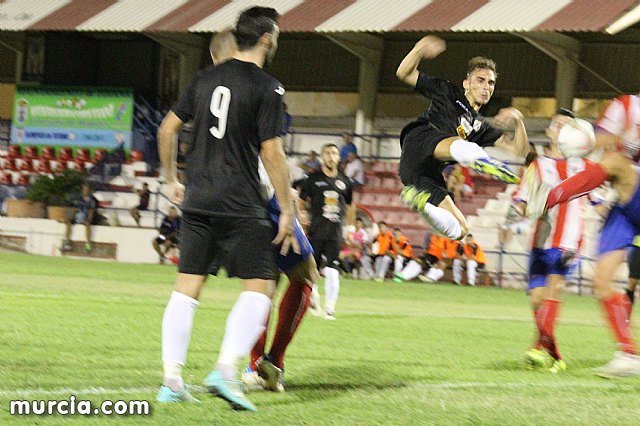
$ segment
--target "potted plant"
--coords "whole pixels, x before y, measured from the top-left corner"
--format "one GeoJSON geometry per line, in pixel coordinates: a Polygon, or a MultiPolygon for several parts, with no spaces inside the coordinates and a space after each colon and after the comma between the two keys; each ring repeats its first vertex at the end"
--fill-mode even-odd
{"type": "Polygon", "coordinates": [[[81,187],[85,179],[83,173],[73,170],[67,169],[60,173],[56,174],[52,177],[45,175],[39,176],[36,181],[32,184],[27,193],[27,199],[32,201],[41,202],[46,205],[49,218],[64,221],[66,217],[66,208],[71,205],[73,199],[77,198],[81,192],[81,187]]]}

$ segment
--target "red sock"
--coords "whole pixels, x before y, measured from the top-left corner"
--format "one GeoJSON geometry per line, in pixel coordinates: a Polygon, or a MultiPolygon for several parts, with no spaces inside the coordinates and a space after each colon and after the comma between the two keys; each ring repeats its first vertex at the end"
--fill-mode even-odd
{"type": "Polygon", "coordinates": [[[619,346],[622,351],[632,354],[636,354],[636,350],[634,346],[626,305],[628,298],[624,295],[620,293],[615,293],[614,295],[607,299],[601,301],[611,328],[614,333],[619,346]]]}
{"type": "Polygon", "coordinates": [[[270,314],[267,318],[265,330],[256,343],[253,348],[250,355],[250,367],[252,370],[256,370],[259,359],[264,355],[267,335],[269,327],[270,314]]]}
{"type": "Polygon", "coordinates": [[[559,311],[560,301],[548,299],[550,300],[544,300],[536,315],[536,322],[540,335],[540,344],[556,359],[562,359],[555,339],[554,330],[555,322],[559,311]]]}
{"type": "Polygon", "coordinates": [[[567,179],[551,190],[548,196],[546,205],[549,209],[560,203],[563,203],[580,196],[585,195],[602,184],[609,178],[609,174],[600,164],[587,162],[585,170],[567,179]]]}
{"type": "Polygon", "coordinates": [[[304,282],[294,282],[290,283],[288,288],[283,296],[279,306],[279,316],[272,346],[270,350],[275,365],[280,368],[284,368],[284,358],[285,352],[301,322],[310,304],[311,287],[304,282]]]}

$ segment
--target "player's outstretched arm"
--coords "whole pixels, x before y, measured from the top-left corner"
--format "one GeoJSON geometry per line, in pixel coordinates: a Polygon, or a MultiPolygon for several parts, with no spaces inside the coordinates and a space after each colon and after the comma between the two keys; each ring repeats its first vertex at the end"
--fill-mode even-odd
{"type": "Polygon", "coordinates": [[[276,137],[262,142],[261,146],[260,157],[267,172],[274,188],[276,197],[280,205],[281,211],[278,233],[273,241],[274,244],[282,244],[281,254],[286,255],[290,248],[296,253],[300,253],[300,249],[293,231],[294,217],[294,211],[293,202],[289,187],[289,176],[282,145],[282,141],[280,137],[276,137]]]}
{"type": "Polygon", "coordinates": [[[157,135],[159,154],[164,179],[168,187],[168,195],[173,203],[181,204],[184,196],[184,187],[177,181],[177,150],[177,142],[178,136],[184,124],[180,118],[172,111],[169,111],[163,120],[158,130],[157,135]]]}
{"type": "Polygon", "coordinates": [[[529,151],[529,146],[527,133],[524,124],[524,119],[522,113],[515,108],[510,107],[501,109],[494,118],[494,124],[499,127],[505,128],[513,124],[515,125],[515,132],[513,138],[505,134],[496,141],[495,146],[512,153],[517,156],[526,157],[529,151]]]}
{"type": "Polygon", "coordinates": [[[426,36],[417,42],[414,47],[405,57],[399,66],[396,72],[397,78],[412,87],[416,86],[419,75],[418,66],[423,59],[429,59],[434,58],[444,51],[446,48],[446,43],[438,37],[434,36],[426,36]]]}

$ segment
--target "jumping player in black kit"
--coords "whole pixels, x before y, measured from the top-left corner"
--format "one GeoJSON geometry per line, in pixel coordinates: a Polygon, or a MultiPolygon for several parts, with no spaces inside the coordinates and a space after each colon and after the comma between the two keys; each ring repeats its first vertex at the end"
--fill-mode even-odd
{"type": "Polygon", "coordinates": [[[347,208],[351,208],[353,183],[350,179],[341,173],[338,169],[340,158],[339,148],[334,144],[328,144],[323,147],[321,152],[322,166],[321,170],[311,174],[301,185],[300,198],[308,202],[311,215],[311,223],[308,230],[309,239],[314,250],[315,261],[320,267],[323,254],[327,260],[324,268],[325,282],[325,319],[335,320],[335,309],[340,287],[339,274],[340,261],[339,256],[343,241],[342,230],[342,224],[347,208]]]}
{"type": "Polygon", "coordinates": [[[272,8],[254,7],[242,12],[234,29],[238,50],[233,59],[201,71],[163,121],[158,135],[162,165],[172,201],[182,202],[183,215],[182,248],[176,287],[166,308],[162,326],[162,345],[164,380],[156,400],[163,402],[194,401],[182,381],[181,369],[185,362],[195,309],[212,260],[219,257],[230,276],[244,279],[245,291],[241,294],[227,319],[226,330],[215,369],[205,378],[204,383],[208,390],[229,402],[234,409],[256,411],[255,407],[244,396],[241,383],[236,380],[238,361],[246,356],[264,330],[275,286],[276,268],[272,245],[282,243],[282,254],[292,250],[299,252],[298,244],[293,234],[293,207],[289,189],[289,179],[280,135],[282,130],[284,89],[281,84],[263,71],[261,67],[275,55],[278,37],[277,12],[272,8]],[[194,137],[186,159],[186,188],[177,182],[175,164],[176,137],[184,122],[193,119],[194,137]],[[272,242],[272,228],[259,180],[258,169],[259,157],[269,175],[281,208],[278,233],[272,242]]]}
{"type": "Polygon", "coordinates": [[[446,47],[444,41],[434,36],[427,36],[417,42],[401,63],[396,73],[398,78],[432,101],[428,110],[402,130],[400,141],[402,150],[399,173],[405,187],[401,195],[403,202],[421,214],[437,232],[455,240],[461,239],[469,232],[466,220],[449,195],[442,173],[443,169],[449,164],[456,162],[482,173],[490,174],[507,183],[515,183],[520,180],[506,165],[490,157],[482,147],[494,145],[524,157],[528,151],[528,141],[521,112],[513,108],[504,108],[494,119],[494,125],[505,127],[515,122],[515,136],[512,138],[487,122],[478,114],[478,110],[490,100],[494,90],[496,78],[495,63],[491,60],[481,57],[471,58],[463,85],[464,91],[448,81],[427,75],[417,70],[421,60],[437,57],[446,47]]]}

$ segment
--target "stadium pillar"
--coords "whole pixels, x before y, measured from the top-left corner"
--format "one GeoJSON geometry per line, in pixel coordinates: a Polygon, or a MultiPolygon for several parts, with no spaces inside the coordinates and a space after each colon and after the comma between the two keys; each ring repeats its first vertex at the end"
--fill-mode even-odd
{"type": "Polygon", "coordinates": [[[573,101],[575,94],[581,45],[579,41],[565,35],[551,32],[530,32],[532,33],[519,34],[522,38],[541,51],[557,61],[555,87],[555,96],[558,108],[573,108],[573,101]]]}
{"type": "Polygon", "coordinates": [[[12,51],[15,55],[15,59],[16,61],[14,69],[15,84],[22,83],[23,59],[25,40],[25,32],[4,32],[0,34],[0,44],[12,51]]]}
{"type": "Polygon", "coordinates": [[[326,35],[327,38],[356,56],[360,59],[359,80],[358,93],[359,91],[359,99],[358,110],[356,113],[356,122],[354,131],[358,134],[370,134],[372,130],[372,125],[375,115],[377,97],[384,44],[383,40],[372,35],[357,33],[346,33],[342,34],[336,34],[326,35]]]}
{"type": "Polygon", "coordinates": [[[203,38],[193,34],[171,33],[145,33],[146,36],[180,57],[179,74],[179,93],[182,93],[187,87],[189,82],[201,67],[202,62],[203,52],[208,50],[207,44],[203,38]]]}

